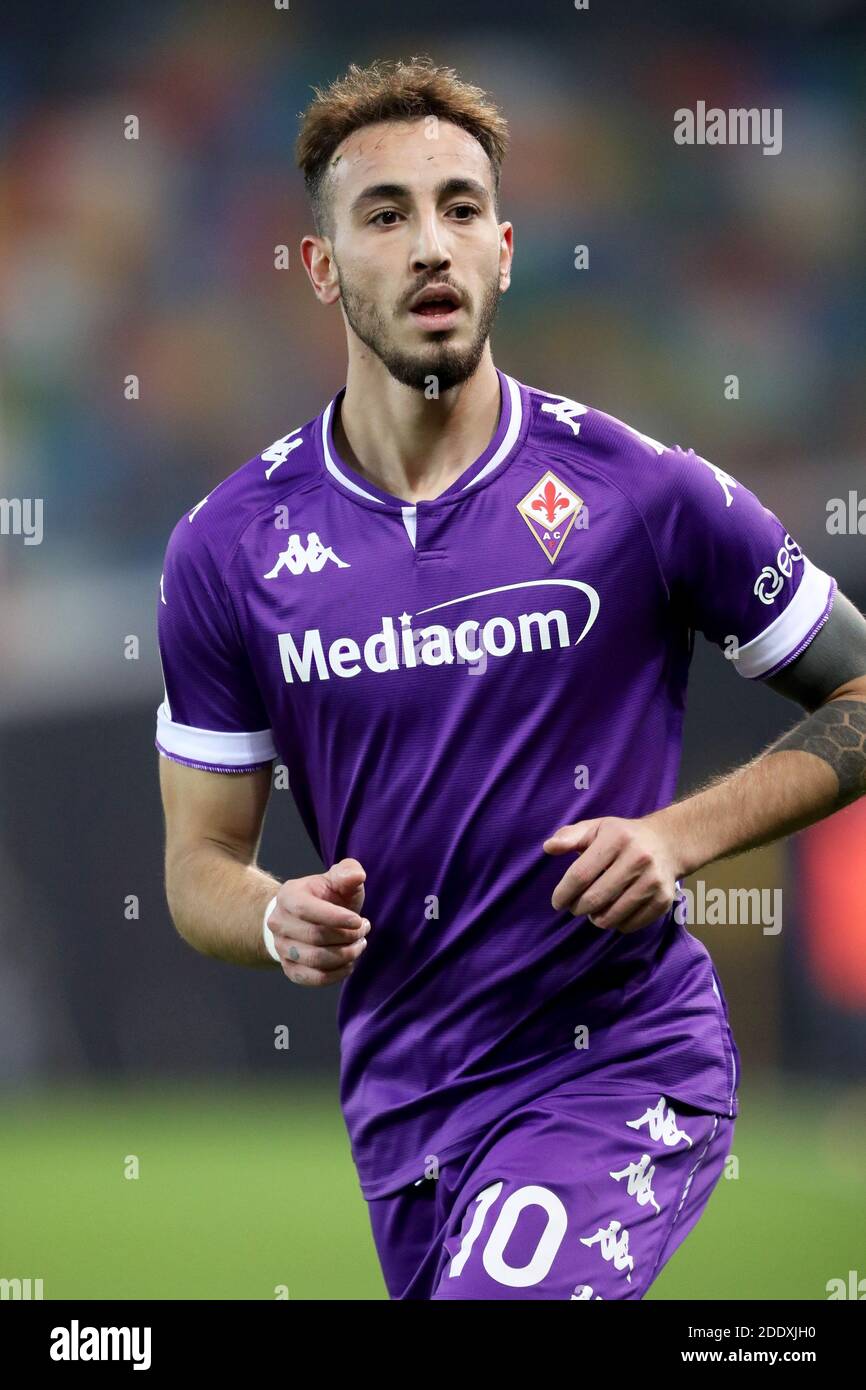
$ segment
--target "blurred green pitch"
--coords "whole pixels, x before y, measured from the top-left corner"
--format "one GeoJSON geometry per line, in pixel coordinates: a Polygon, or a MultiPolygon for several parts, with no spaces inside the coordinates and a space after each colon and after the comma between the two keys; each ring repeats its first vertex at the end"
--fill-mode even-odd
{"type": "MultiPolygon", "coordinates": [[[[48,1089],[27,1095],[6,1091],[0,1104],[0,1278],[43,1278],[45,1298],[274,1299],[276,1286],[286,1285],[291,1300],[359,1300],[387,1298],[337,1102],[337,1090],[230,1081],[132,1088],[48,1089]],[[140,1160],[140,1178],[123,1177],[127,1154],[140,1160]]],[[[733,1150],[740,1163],[738,1180],[720,1180],[703,1218],[653,1286],[649,1299],[826,1299],[826,1281],[856,1269],[866,1277],[866,1123],[863,1090],[772,1091],[744,1085],[733,1150]]]]}

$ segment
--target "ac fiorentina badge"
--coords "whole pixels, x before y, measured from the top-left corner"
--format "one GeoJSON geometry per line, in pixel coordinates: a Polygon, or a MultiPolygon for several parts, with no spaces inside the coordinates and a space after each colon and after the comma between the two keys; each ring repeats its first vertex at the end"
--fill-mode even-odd
{"type": "Polygon", "coordinates": [[[548,470],[530,492],[517,504],[517,508],[552,564],[555,560],[565,539],[568,534],[583,503],[582,499],[548,470]]]}

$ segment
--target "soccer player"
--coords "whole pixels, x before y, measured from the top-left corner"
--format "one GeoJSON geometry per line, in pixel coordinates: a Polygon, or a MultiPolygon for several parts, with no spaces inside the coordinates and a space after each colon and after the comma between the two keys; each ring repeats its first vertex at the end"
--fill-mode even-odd
{"type": "Polygon", "coordinates": [[[304,116],[297,149],[317,228],[300,246],[317,301],[342,308],[348,351],[346,382],[316,418],[289,428],[178,520],[168,543],[156,611],[166,696],[157,714],[169,908],[182,937],[208,956],[281,970],[296,987],[340,984],[341,1104],[388,1291],[392,1299],[639,1299],[701,1214],[731,1148],[740,1067],[723,992],[708,952],[682,922],[680,879],[714,860],[788,835],[860,796],[866,771],[866,621],[743,482],[690,450],[668,447],[604,412],[521,382],[494,365],[488,335],[512,268],[513,228],[498,212],[506,121],[484,92],[427,59],[356,67],[313,99],[304,116]],[[763,681],[804,707],[803,721],[759,758],[674,803],[689,662],[697,630],[719,646],[740,678],[763,681]],[[325,871],[281,882],[256,865],[274,757],[286,764],[293,796],[325,871]]]}

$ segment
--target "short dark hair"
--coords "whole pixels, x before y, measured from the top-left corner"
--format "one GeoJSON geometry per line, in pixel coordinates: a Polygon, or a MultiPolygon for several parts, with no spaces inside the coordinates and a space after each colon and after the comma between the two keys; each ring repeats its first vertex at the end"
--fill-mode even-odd
{"type": "Polygon", "coordinates": [[[497,215],[498,211],[501,168],[509,140],[507,121],[485,91],[460,79],[452,68],[435,65],[430,57],[412,57],[408,63],[400,60],[378,60],[364,68],[351,64],[345,75],[322,90],[313,87],[315,98],[301,115],[302,124],[296,145],[296,160],[302,171],[312,208],[316,235],[334,236],[333,213],[327,178],[333,153],[348,135],[364,126],[387,120],[409,120],[433,116],[459,126],[479,141],[491,163],[497,215]]]}

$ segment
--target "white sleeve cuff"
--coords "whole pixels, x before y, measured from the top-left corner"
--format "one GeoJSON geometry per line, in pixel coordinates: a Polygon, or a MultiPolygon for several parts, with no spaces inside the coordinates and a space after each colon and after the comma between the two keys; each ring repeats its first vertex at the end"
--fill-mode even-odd
{"type": "Polygon", "coordinates": [[[734,665],[741,676],[751,679],[768,675],[789,662],[807,646],[828,615],[831,608],[836,586],[835,580],[804,557],[803,562],[804,569],[799,587],[785,609],[758,635],[740,647],[734,665]]]}
{"type": "Polygon", "coordinates": [[[169,716],[167,707],[164,702],[157,711],[156,745],[165,755],[180,761],[218,770],[243,771],[273,760],[277,755],[271,729],[249,732],[232,732],[208,730],[175,722],[169,716]]]}

